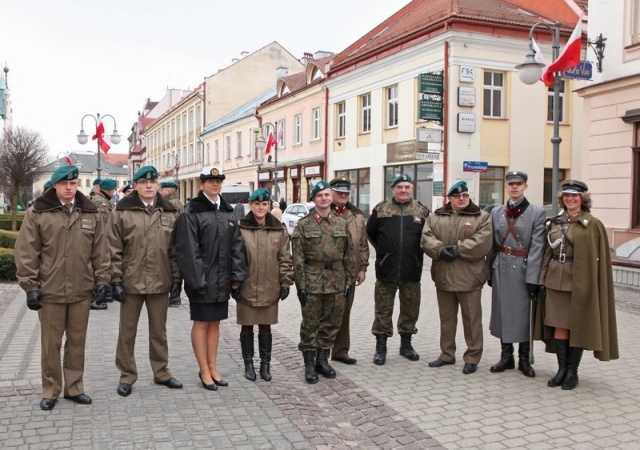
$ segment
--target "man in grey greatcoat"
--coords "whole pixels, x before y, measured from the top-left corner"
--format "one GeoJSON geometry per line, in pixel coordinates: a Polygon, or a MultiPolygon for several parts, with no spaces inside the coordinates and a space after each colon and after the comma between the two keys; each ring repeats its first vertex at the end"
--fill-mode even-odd
{"type": "Polygon", "coordinates": [[[505,175],[505,186],[509,199],[506,204],[493,209],[491,213],[493,232],[493,246],[487,258],[487,275],[488,283],[492,288],[492,304],[490,324],[490,333],[501,340],[501,359],[490,368],[490,372],[501,372],[515,368],[514,355],[514,343],[519,343],[518,356],[518,368],[526,377],[536,377],[529,360],[531,348],[530,335],[530,302],[536,298],[539,290],[538,282],[544,249],[546,212],[536,205],[530,204],[524,195],[527,185],[528,177],[526,173],[519,171],[511,171],[505,175]]]}

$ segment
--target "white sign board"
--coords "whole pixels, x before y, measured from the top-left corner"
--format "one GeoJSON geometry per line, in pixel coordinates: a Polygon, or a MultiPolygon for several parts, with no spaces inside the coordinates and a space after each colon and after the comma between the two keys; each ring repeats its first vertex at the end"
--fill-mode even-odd
{"type": "Polygon", "coordinates": [[[458,117],[457,130],[460,133],[475,133],[475,114],[471,113],[458,113],[458,117]]]}
{"type": "Polygon", "coordinates": [[[423,127],[419,127],[417,130],[417,140],[421,142],[440,143],[442,142],[442,129],[427,128],[423,127]]]}
{"type": "Polygon", "coordinates": [[[460,86],[458,89],[458,106],[465,106],[472,107],[476,105],[476,91],[474,87],[470,87],[460,86]]]}
{"type": "Polygon", "coordinates": [[[475,80],[475,68],[473,67],[464,66],[460,66],[459,79],[460,82],[474,82],[475,80]]]}

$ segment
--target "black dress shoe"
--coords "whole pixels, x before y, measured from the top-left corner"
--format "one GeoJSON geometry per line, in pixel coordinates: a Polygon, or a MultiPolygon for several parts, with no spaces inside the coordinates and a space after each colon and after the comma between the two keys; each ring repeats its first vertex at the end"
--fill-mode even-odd
{"type": "Polygon", "coordinates": [[[120,383],[117,389],[117,393],[121,396],[126,397],[130,395],[132,391],[132,385],[127,383],[120,383]]]}
{"type": "Polygon", "coordinates": [[[155,381],[155,384],[160,384],[165,386],[171,389],[181,389],[183,388],[183,384],[178,380],[173,377],[165,381],[155,381]]]}
{"type": "Polygon", "coordinates": [[[477,368],[477,364],[471,363],[465,363],[464,367],[463,368],[463,373],[466,374],[470,374],[475,373],[477,368]]]}
{"type": "Polygon", "coordinates": [[[48,411],[53,409],[55,405],[57,400],[55,399],[43,398],[40,403],[40,408],[45,411],[48,411]]]}
{"type": "Polygon", "coordinates": [[[97,302],[93,301],[92,300],[90,307],[91,310],[104,310],[108,309],[108,307],[106,303],[98,304],[97,302]]]}
{"type": "Polygon", "coordinates": [[[332,360],[336,361],[341,362],[348,365],[353,365],[357,363],[357,359],[349,356],[348,355],[344,357],[332,357],[332,360]]]}
{"type": "Polygon", "coordinates": [[[203,388],[207,390],[216,391],[217,389],[216,383],[214,379],[214,383],[210,384],[206,384],[203,380],[200,371],[199,373],[199,377],[201,381],[203,388]]]}
{"type": "Polygon", "coordinates": [[[76,396],[69,396],[65,395],[64,398],[70,400],[71,400],[76,403],[84,405],[88,405],[92,403],[92,400],[87,394],[83,393],[76,396]]]}
{"type": "Polygon", "coordinates": [[[214,380],[215,385],[224,387],[228,386],[228,382],[223,379],[219,380],[215,380],[212,376],[213,382],[214,380]]]}
{"type": "Polygon", "coordinates": [[[441,367],[445,365],[451,365],[455,363],[451,361],[445,361],[440,358],[437,358],[437,359],[428,363],[428,366],[431,367],[441,367]]]}

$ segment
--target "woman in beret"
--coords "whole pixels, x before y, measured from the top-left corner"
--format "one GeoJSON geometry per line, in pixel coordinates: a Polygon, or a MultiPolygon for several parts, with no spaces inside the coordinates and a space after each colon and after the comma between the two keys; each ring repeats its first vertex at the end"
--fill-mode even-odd
{"type": "Polygon", "coordinates": [[[260,357],[260,377],[267,382],[271,380],[270,366],[272,345],[271,325],[276,324],[278,320],[278,301],[288,298],[290,287],[293,283],[293,267],[288,234],[280,221],[269,212],[271,201],[268,189],[262,188],[255,191],[249,198],[250,212],[240,220],[239,224],[244,242],[248,270],[246,279],[241,289],[240,297],[237,301],[237,323],[241,325],[240,340],[245,369],[245,377],[254,382],[257,376],[253,365],[254,347],[254,325],[258,325],[258,345],[260,357]]]}
{"type": "Polygon", "coordinates": [[[593,351],[596,358],[603,361],[619,358],[610,249],[607,234],[602,222],[591,214],[591,199],[586,183],[576,180],[565,180],[557,197],[562,212],[548,221],[545,249],[539,283],[545,287],[546,299],[538,304],[535,338],[545,341],[547,351],[557,353],[558,371],[547,383],[550,388],[560,386],[565,390],[574,389],[578,384],[578,369],[584,349],[593,351]]]}

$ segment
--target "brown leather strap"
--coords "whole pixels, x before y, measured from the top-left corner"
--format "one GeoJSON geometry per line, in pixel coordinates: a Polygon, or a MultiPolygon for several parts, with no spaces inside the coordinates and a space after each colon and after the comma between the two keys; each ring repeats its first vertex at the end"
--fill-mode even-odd
{"type": "Polygon", "coordinates": [[[525,257],[529,256],[528,255],[528,249],[518,249],[510,247],[500,246],[499,251],[507,255],[525,257]]]}

